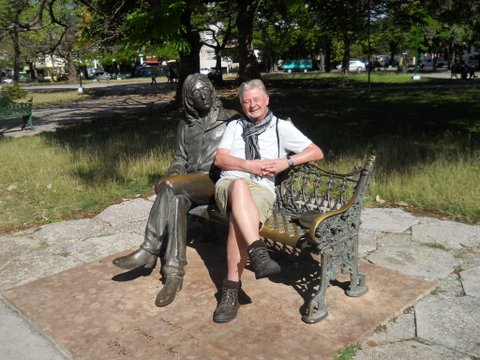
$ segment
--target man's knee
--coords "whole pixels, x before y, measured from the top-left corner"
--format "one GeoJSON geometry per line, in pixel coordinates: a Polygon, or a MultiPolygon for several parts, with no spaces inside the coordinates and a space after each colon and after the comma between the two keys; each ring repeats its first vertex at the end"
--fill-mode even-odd
{"type": "Polygon", "coordinates": [[[229,186],[229,197],[236,196],[243,196],[248,193],[250,192],[250,190],[248,184],[245,180],[241,179],[236,179],[231,182],[229,186]]]}

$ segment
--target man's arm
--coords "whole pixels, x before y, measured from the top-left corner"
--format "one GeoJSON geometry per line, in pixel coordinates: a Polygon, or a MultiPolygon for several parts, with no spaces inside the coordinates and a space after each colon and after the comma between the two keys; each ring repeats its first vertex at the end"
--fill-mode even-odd
{"type": "MultiPolygon", "coordinates": [[[[308,146],[302,151],[300,153],[291,155],[290,157],[294,162],[295,165],[299,165],[305,163],[313,161],[318,161],[323,159],[324,157],[323,151],[315,144],[313,143],[308,146]]],[[[288,161],[287,164],[288,166],[288,161]]]]}
{"type": "Polygon", "coordinates": [[[266,160],[248,160],[240,158],[230,155],[230,149],[220,148],[217,151],[215,159],[214,164],[221,169],[226,170],[238,170],[247,172],[255,175],[262,176],[262,167],[266,160]]]}
{"type": "MultiPolygon", "coordinates": [[[[303,150],[297,154],[293,154],[289,156],[293,162],[294,166],[300,165],[309,162],[322,160],[324,156],[323,152],[316,144],[312,143],[303,150]]],[[[279,159],[271,160],[266,161],[262,168],[261,172],[261,176],[273,176],[278,174],[290,167],[287,157],[279,159]]]]}

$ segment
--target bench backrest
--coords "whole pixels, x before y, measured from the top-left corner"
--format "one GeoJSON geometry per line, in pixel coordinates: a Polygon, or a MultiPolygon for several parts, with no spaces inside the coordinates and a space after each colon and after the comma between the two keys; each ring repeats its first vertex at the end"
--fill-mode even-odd
{"type": "Polygon", "coordinates": [[[4,98],[0,98],[0,106],[1,108],[5,108],[9,107],[9,105],[13,102],[8,98],[2,97],[4,98]]]}
{"type": "Polygon", "coordinates": [[[310,210],[322,213],[339,210],[349,203],[362,201],[364,191],[368,185],[368,180],[373,168],[375,156],[370,156],[363,165],[356,168],[350,173],[343,174],[324,170],[314,164],[307,164],[289,170],[288,176],[276,186],[277,198],[276,206],[278,210],[286,211],[292,214],[300,214],[310,210]]]}

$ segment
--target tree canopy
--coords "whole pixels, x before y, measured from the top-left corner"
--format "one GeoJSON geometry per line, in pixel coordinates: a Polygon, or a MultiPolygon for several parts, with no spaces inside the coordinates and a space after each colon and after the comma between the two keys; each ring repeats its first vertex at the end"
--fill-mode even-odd
{"type": "Polygon", "coordinates": [[[235,0],[77,0],[0,0],[4,15],[0,18],[0,41],[3,50],[0,54],[0,60],[4,67],[10,58],[16,81],[22,64],[28,64],[43,56],[58,56],[66,61],[69,74],[75,78],[80,56],[85,59],[91,54],[124,63],[131,63],[138,54],[146,51],[161,57],[178,59],[180,66],[180,85],[188,74],[199,71],[199,52],[202,44],[213,48],[217,59],[217,68],[221,67],[221,58],[227,54],[239,63],[238,81],[260,77],[260,71],[274,71],[279,60],[306,58],[321,60],[322,70],[329,71],[334,63],[342,63],[345,67],[350,58],[367,59],[370,54],[385,54],[393,57],[403,53],[413,53],[416,29],[420,29],[420,52],[443,56],[451,61],[473,45],[480,46],[480,4],[475,0],[351,0],[235,0]],[[208,34],[209,42],[202,37],[202,33],[208,34]]]}

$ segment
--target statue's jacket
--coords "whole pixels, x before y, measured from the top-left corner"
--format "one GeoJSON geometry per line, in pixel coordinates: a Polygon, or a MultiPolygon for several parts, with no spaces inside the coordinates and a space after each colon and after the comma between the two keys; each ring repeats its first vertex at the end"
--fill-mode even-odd
{"type": "Polygon", "coordinates": [[[174,158],[168,172],[169,176],[180,174],[196,172],[209,172],[213,180],[218,179],[219,171],[213,164],[217,148],[221,140],[228,122],[239,117],[238,113],[234,110],[224,109],[221,105],[215,112],[214,116],[209,116],[193,121],[182,119],[179,123],[177,130],[177,141],[174,158]]]}

